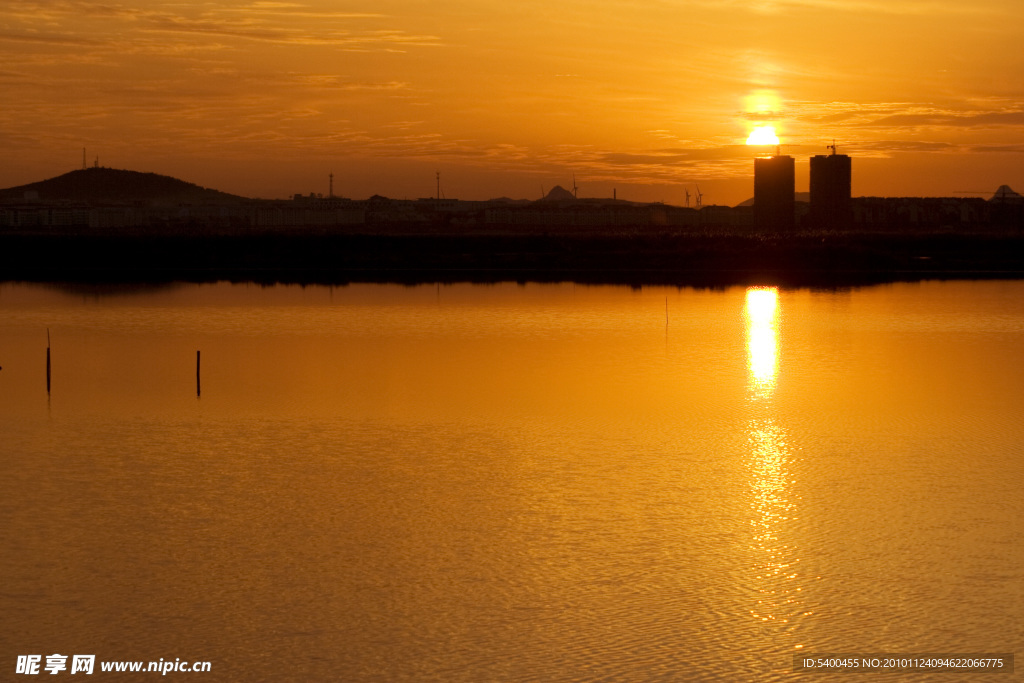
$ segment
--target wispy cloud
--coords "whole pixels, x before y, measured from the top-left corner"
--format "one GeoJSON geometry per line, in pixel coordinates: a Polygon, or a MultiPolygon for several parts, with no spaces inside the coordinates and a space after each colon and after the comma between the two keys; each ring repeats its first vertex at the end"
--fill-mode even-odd
{"type": "Polygon", "coordinates": [[[147,34],[172,34],[200,38],[209,37],[290,45],[333,46],[343,50],[381,49],[390,47],[435,46],[441,43],[440,36],[409,32],[395,26],[400,20],[383,14],[370,12],[314,11],[299,3],[256,3],[241,6],[215,3],[193,6],[170,3],[154,3],[145,8],[70,0],[43,2],[36,0],[8,0],[0,15],[8,19],[7,29],[0,39],[90,45],[131,42],[147,34]],[[83,37],[83,33],[94,27],[110,38],[105,40],[83,37]],[[368,26],[367,22],[392,24],[384,27],[368,26]],[[83,20],[95,26],[82,26],[83,20]],[[53,27],[63,27],[64,31],[55,31],[53,27]]]}
{"type": "Polygon", "coordinates": [[[1024,102],[1001,100],[995,100],[986,103],[965,100],[957,102],[948,102],[941,104],[904,102],[862,103],[840,102],[823,103],[805,102],[791,103],[788,108],[794,120],[802,124],[820,125],[824,124],[847,130],[870,129],[892,132],[934,128],[984,129],[1002,127],[1024,126],[1024,102]],[[988,104],[988,108],[981,108],[983,104],[988,104]]]}
{"type": "Polygon", "coordinates": [[[342,76],[327,74],[300,74],[295,77],[296,81],[309,86],[336,91],[363,91],[390,92],[409,89],[410,83],[399,81],[376,82],[364,81],[356,81],[342,76]]]}
{"type": "Polygon", "coordinates": [[[952,143],[936,141],[881,140],[883,141],[868,141],[855,143],[850,146],[850,152],[855,154],[859,153],[878,152],[947,152],[959,149],[960,146],[952,143]]]}
{"type": "Polygon", "coordinates": [[[973,128],[986,128],[1002,126],[1024,126],[1024,110],[1011,111],[980,112],[968,113],[940,112],[896,114],[877,119],[856,124],[863,127],[892,129],[899,128],[942,127],[973,128]]]}
{"type": "Polygon", "coordinates": [[[969,151],[976,153],[987,153],[1004,154],[1009,153],[1016,154],[1020,154],[1024,153],[1024,144],[1010,144],[1006,145],[974,145],[969,147],[969,151]]]}
{"type": "Polygon", "coordinates": [[[930,16],[949,15],[956,16],[990,14],[997,11],[985,3],[960,3],[949,0],[908,0],[901,2],[889,2],[885,0],[704,0],[700,3],[719,9],[728,9],[765,14],[773,14],[796,10],[804,10],[808,9],[851,13],[905,16],[930,16]]]}
{"type": "MultiPolygon", "coordinates": [[[[436,46],[442,42],[438,36],[419,34],[410,34],[397,29],[353,30],[326,27],[316,30],[305,28],[289,27],[256,20],[251,17],[235,20],[212,13],[208,13],[201,17],[194,18],[170,14],[148,16],[140,27],[142,31],[214,36],[287,45],[332,46],[344,49],[366,49],[383,46],[436,46]]],[[[338,18],[353,18],[347,15],[338,18]]]]}
{"type": "Polygon", "coordinates": [[[8,41],[66,46],[109,46],[109,41],[88,38],[72,34],[62,33],[16,32],[0,32],[0,41],[8,41]]]}

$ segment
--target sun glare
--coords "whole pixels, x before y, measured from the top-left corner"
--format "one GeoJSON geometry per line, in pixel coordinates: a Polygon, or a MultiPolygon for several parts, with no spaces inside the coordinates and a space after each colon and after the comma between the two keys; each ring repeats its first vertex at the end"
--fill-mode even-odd
{"type": "Polygon", "coordinates": [[[777,371],[778,353],[777,319],[778,315],[778,288],[751,287],[746,292],[745,318],[747,322],[748,344],[748,364],[755,396],[762,399],[770,397],[774,388],[777,371]]]}
{"type": "Polygon", "coordinates": [[[779,139],[776,134],[774,126],[757,126],[750,134],[746,141],[746,145],[779,145],[779,139]]]}

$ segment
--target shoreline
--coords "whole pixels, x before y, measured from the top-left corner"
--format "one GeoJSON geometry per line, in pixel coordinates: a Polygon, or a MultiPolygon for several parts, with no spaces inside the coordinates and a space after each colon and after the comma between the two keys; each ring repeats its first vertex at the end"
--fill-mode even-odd
{"type": "Polygon", "coordinates": [[[267,231],[254,234],[186,234],[172,235],[0,233],[0,281],[124,283],[210,282],[223,280],[254,283],[343,284],[350,282],[392,282],[408,284],[431,282],[573,281],[590,284],[717,286],[762,284],[784,286],[836,287],[932,279],[1024,279],[1024,234],[912,234],[828,233],[792,235],[718,235],[663,232],[637,233],[407,234],[357,232],[267,231]]]}

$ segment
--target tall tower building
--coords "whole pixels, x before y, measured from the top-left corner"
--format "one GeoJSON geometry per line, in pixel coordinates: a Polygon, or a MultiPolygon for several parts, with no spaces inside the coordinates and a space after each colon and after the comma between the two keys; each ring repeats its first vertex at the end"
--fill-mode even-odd
{"type": "Polygon", "coordinates": [[[794,228],[795,218],[795,172],[794,159],[790,156],[776,155],[771,157],[755,159],[754,196],[754,223],[760,230],[789,231],[794,228]]]}
{"type": "Polygon", "coordinates": [[[840,229],[848,226],[851,219],[851,157],[837,154],[834,143],[828,147],[833,151],[828,155],[816,155],[810,159],[810,206],[811,220],[816,227],[826,229],[840,229]]]}

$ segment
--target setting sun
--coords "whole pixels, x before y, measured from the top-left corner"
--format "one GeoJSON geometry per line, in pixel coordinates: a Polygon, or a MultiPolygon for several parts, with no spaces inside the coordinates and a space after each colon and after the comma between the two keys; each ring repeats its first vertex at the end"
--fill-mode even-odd
{"type": "Polygon", "coordinates": [[[774,126],[757,126],[750,134],[746,141],[746,145],[779,145],[779,139],[776,134],[774,126]]]}
{"type": "Polygon", "coordinates": [[[361,200],[375,195],[417,198],[440,193],[463,200],[538,199],[541,188],[568,187],[575,173],[579,198],[608,197],[685,206],[685,192],[698,184],[716,204],[735,205],[751,196],[752,156],[773,151],[782,135],[801,170],[835,138],[856,159],[855,196],[936,196],[1024,184],[1024,95],[1013,83],[1024,68],[1016,1],[988,0],[968,5],[950,0],[670,2],[542,3],[459,2],[443,14],[434,3],[307,0],[154,0],[100,3],[6,0],[0,4],[0,68],[4,97],[0,127],[7,162],[0,166],[0,188],[18,187],[89,165],[162,174],[244,197],[284,199],[314,191],[361,200]]]}

